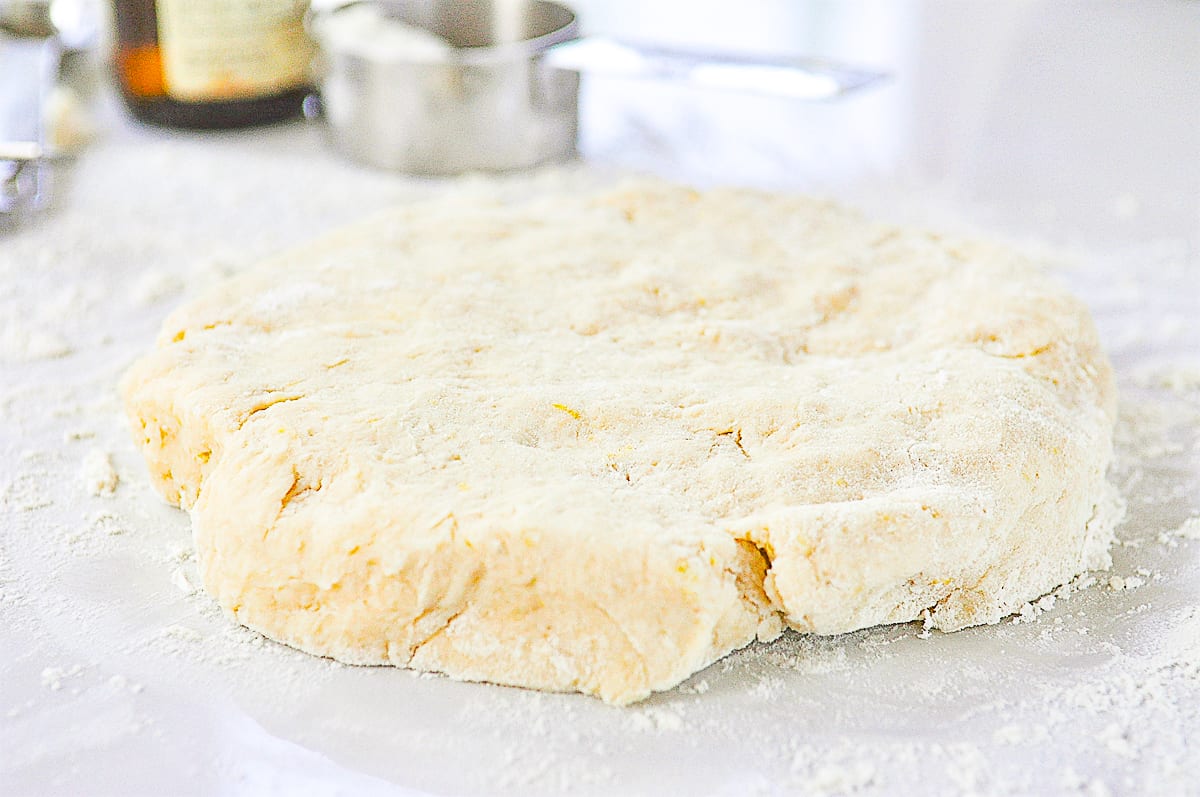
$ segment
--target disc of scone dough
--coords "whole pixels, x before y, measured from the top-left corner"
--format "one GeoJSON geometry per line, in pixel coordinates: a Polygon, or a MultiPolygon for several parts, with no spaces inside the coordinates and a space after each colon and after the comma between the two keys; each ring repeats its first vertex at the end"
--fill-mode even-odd
{"type": "Polygon", "coordinates": [[[286,253],[217,286],[169,316],[156,347],[126,374],[122,395],[157,489],[190,512],[204,587],[237,621],[296,648],[351,663],[393,664],[471,680],[591,694],[621,705],[670,687],[735,649],[783,630],[828,634],[920,618],[943,631],[992,622],[1087,569],[1107,567],[1115,513],[1107,481],[1115,407],[1112,373],[1085,308],[1025,258],[1007,248],[879,224],[825,201],[738,190],[696,191],[650,180],[592,193],[558,193],[518,202],[456,196],[400,208],[286,253]]]}

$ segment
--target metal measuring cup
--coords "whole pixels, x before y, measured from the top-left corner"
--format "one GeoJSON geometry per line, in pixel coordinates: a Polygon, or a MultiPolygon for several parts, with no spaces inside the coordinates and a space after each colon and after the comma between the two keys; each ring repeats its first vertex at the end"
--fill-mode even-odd
{"type": "Polygon", "coordinates": [[[771,94],[808,100],[827,99],[874,82],[884,75],[812,59],[731,57],[647,47],[603,38],[580,38],[575,15],[568,7],[544,0],[358,0],[311,14],[310,28],[320,48],[317,75],[322,110],[335,146],[356,160],[378,167],[422,175],[448,175],[471,171],[511,171],[566,160],[576,153],[579,72],[679,80],[697,86],[771,94]],[[341,26],[351,13],[364,24],[341,26]]]}

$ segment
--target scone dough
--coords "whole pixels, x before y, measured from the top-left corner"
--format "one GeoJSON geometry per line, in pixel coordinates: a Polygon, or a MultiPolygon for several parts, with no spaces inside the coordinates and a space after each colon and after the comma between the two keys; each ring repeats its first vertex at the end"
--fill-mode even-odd
{"type": "Polygon", "coordinates": [[[162,495],[190,511],[204,586],[239,622],[302,650],[357,664],[389,663],[474,680],[592,694],[623,705],[669,687],[756,637],[769,641],[784,627],[826,635],[922,617],[944,631],[994,621],[1086,569],[1107,567],[1115,513],[1107,481],[1115,407],[1112,375],[1085,308],[1023,257],[1004,248],[876,224],[824,201],[731,190],[700,191],[640,180],[604,192],[511,202],[453,196],[395,210],[234,276],[167,319],[156,348],[129,371],[122,388],[135,435],[162,495]]]}

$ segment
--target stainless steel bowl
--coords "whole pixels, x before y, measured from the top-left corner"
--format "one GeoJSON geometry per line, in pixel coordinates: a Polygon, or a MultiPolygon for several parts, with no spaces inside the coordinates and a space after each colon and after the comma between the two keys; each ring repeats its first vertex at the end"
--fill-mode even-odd
{"type": "Polygon", "coordinates": [[[438,35],[450,45],[440,50],[425,47],[420,53],[403,47],[373,46],[370,41],[338,38],[335,18],[364,3],[349,3],[313,16],[310,26],[323,54],[317,73],[322,107],[334,144],[355,159],[374,166],[422,175],[445,175],[471,171],[507,171],[568,159],[575,153],[579,73],[550,67],[541,57],[548,48],[578,36],[575,15],[566,7],[541,0],[461,0],[434,2],[427,0],[369,0],[382,16],[438,35]]]}
{"type": "Polygon", "coordinates": [[[579,38],[575,16],[569,8],[546,0],[359,0],[312,14],[309,26],[323,53],[317,71],[324,113],[334,145],[355,159],[370,165],[422,175],[446,175],[472,171],[508,171],[564,160],[575,154],[580,71],[631,78],[667,79],[709,89],[764,93],[807,102],[831,99],[884,78],[877,72],[807,58],[722,55],[674,50],[595,37],[579,38]]]}

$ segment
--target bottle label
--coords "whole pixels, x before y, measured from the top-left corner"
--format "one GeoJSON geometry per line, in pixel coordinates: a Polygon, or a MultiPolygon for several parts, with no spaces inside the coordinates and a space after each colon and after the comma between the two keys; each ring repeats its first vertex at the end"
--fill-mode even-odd
{"type": "Polygon", "coordinates": [[[157,24],[165,91],[170,97],[185,101],[250,99],[279,93],[306,83],[313,50],[302,21],[308,3],[301,0],[156,0],[157,24]]]}

